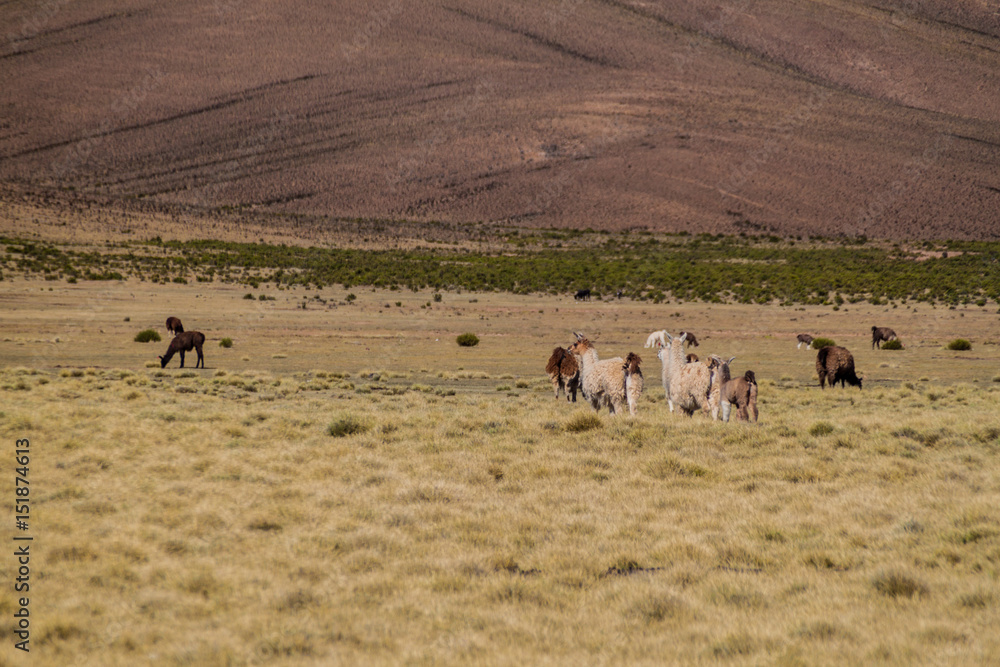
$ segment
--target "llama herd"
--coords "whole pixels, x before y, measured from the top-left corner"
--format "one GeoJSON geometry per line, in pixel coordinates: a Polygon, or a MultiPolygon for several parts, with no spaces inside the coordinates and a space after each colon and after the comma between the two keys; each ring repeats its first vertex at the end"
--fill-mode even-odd
{"type": "Polygon", "coordinates": [[[171,316],[166,319],[166,327],[169,332],[175,334],[165,354],[159,357],[161,364],[161,368],[165,368],[175,353],[180,355],[180,367],[184,368],[185,353],[195,348],[198,358],[195,368],[204,368],[204,358],[202,348],[205,341],[205,335],[198,331],[185,331],[179,318],[171,316]]]}
{"type": "MultiPolygon", "coordinates": [[[[645,343],[646,348],[656,348],[661,365],[661,379],[670,412],[677,410],[690,417],[699,410],[713,418],[728,422],[734,405],[738,421],[758,421],[757,401],[758,387],[754,371],[748,369],[742,377],[731,378],[730,365],[736,357],[726,360],[714,354],[703,364],[694,353],[685,353],[685,345],[693,347],[700,345],[695,336],[687,331],[674,336],[665,330],[651,332],[645,343]]],[[[596,411],[606,406],[612,414],[622,414],[626,406],[631,416],[636,414],[638,400],[643,390],[643,377],[640,368],[641,358],[630,351],[627,356],[601,360],[593,343],[581,333],[575,333],[576,341],[567,348],[555,347],[546,366],[557,400],[561,390],[568,401],[575,402],[578,390],[596,411]]],[[[862,389],[862,379],[856,374],[853,355],[842,346],[826,345],[817,351],[816,368],[821,387],[850,384],[862,389]]],[[[872,326],[872,347],[880,347],[880,342],[898,339],[892,328],[872,326]]],[[[808,334],[797,334],[797,348],[813,346],[814,338],[808,334]]]]}
{"type": "MultiPolygon", "coordinates": [[[[736,357],[725,360],[712,354],[708,363],[701,363],[694,354],[685,354],[685,345],[698,346],[698,341],[692,333],[682,332],[676,337],[664,330],[651,333],[644,347],[655,347],[662,366],[661,379],[670,411],[678,410],[691,417],[699,409],[717,420],[721,409],[723,421],[728,421],[734,404],[737,408],[737,420],[757,420],[757,383],[752,370],[738,378],[731,378],[729,365],[736,357]]],[[[561,389],[568,401],[575,401],[578,389],[596,411],[606,406],[612,414],[622,414],[627,406],[630,415],[635,415],[644,384],[641,368],[642,359],[632,351],[622,357],[601,360],[593,343],[581,333],[575,333],[576,341],[567,348],[555,347],[546,366],[557,400],[561,389]]]]}

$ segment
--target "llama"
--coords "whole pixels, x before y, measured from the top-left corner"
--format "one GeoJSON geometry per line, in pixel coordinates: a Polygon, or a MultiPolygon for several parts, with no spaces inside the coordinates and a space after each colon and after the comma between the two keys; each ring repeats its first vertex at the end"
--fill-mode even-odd
{"type": "Polygon", "coordinates": [[[681,331],[680,334],[682,336],[686,336],[686,339],[689,346],[694,347],[698,347],[699,345],[698,341],[694,334],[687,332],[681,331]]]}
{"type": "Polygon", "coordinates": [[[723,361],[720,357],[713,355],[711,359],[710,367],[713,371],[712,392],[718,392],[718,399],[721,407],[722,421],[728,422],[732,405],[737,405],[737,421],[749,421],[751,414],[754,422],[758,420],[757,403],[757,385],[754,372],[747,370],[743,377],[731,378],[729,366],[736,357],[731,358],[727,361],[723,361]]]}
{"type": "Polygon", "coordinates": [[[674,410],[674,403],[671,397],[670,386],[671,364],[671,357],[669,351],[669,344],[658,348],[657,356],[660,361],[662,366],[661,371],[661,377],[666,399],[668,403],[669,410],[672,414],[674,410]]]}
{"type": "Polygon", "coordinates": [[[183,333],[184,329],[181,321],[179,318],[171,316],[167,318],[166,323],[166,328],[168,332],[175,334],[183,333]]]}
{"type": "Polygon", "coordinates": [[[817,356],[816,367],[822,389],[827,381],[832,388],[839,381],[844,388],[848,383],[862,389],[862,379],[856,375],[853,356],[847,349],[839,346],[827,346],[820,349],[817,356]]]}
{"type": "Polygon", "coordinates": [[[718,401],[710,395],[712,373],[705,364],[698,363],[686,364],[683,346],[688,334],[684,333],[675,338],[668,333],[666,335],[670,341],[669,353],[670,357],[670,395],[676,406],[689,417],[700,407],[706,414],[712,413],[714,419],[718,412],[718,401]]]}
{"type": "Polygon", "coordinates": [[[875,349],[876,347],[881,348],[880,342],[884,341],[897,340],[897,335],[891,328],[885,327],[881,327],[871,326],[872,336],[872,348],[875,349]]]}
{"type": "Polygon", "coordinates": [[[555,398],[559,399],[559,392],[561,388],[568,401],[576,402],[580,378],[579,366],[575,358],[567,349],[556,346],[545,368],[554,387],[555,398]]]}
{"type": "Polygon", "coordinates": [[[580,333],[574,333],[578,340],[570,346],[569,351],[577,358],[581,374],[581,389],[584,396],[595,410],[599,411],[601,407],[607,406],[612,414],[619,414],[623,411],[627,402],[627,391],[624,367],[626,361],[620,357],[600,361],[596,349],[590,341],[580,333]]]}
{"type": "Polygon", "coordinates": [[[661,347],[665,348],[669,345],[666,339],[666,330],[659,330],[651,333],[648,337],[644,347],[649,348],[655,347],[659,348],[661,347]]]}
{"type": "Polygon", "coordinates": [[[205,341],[205,335],[197,331],[187,331],[179,334],[173,338],[165,355],[159,357],[161,364],[161,369],[165,367],[175,353],[180,353],[180,367],[184,368],[185,352],[195,349],[197,353],[198,359],[196,363],[196,368],[200,366],[204,369],[204,359],[202,348],[205,341]]]}
{"type": "Polygon", "coordinates": [[[574,297],[578,301],[585,300],[589,301],[591,298],[591,289],[582,289],[578,290],[574,297]]]}
{"type": "Polygon", "coordinates": [[[800,349],[803,344],[807,345],[807,349],[811,346],[814,339],[811,335],[803,333],[797,334],[797,349],[800,349]]]}
{"type": "Polygon", "coordinates": [[[642,361],[640,357],[634,353],[629,352],[626,357],[622,367],[625,378],[626,397],[629,411],[632,416],[636,415],[638,401],[643,390],[643,377],[640,368],[642,361]]]}

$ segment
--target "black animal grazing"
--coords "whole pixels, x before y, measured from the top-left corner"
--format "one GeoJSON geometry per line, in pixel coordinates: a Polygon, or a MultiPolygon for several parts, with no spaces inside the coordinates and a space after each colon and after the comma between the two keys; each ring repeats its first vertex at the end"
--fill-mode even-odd
{"type": "Polygon", "coordinates": [[[880,327],[872,326],[872,348],[881,347],[880,343],[883,341],[897,340],[897,335],[891,328],[885,327],[880,327]]]}
{"type": "Polygon", "coordinates": [[[171,316],[167,318],[166,323],[166,327],[167,331],[176,335],[185,332],[181,321],[179,318],[171,316]]]}
{"type": "Polygon", "coordinates": [[[686,333],[686,340],[689,346],[698,348],[699,344],[694,334],[687,332],[682,331],[679,335],[684,336],[686,333]]]}
{"type": "Polygon", "coordinates": [[[591,296],[591,289],[582,289],[577,291],[575,295],[575,300],[590,300],[591,296]]]}
{"type": "Polygon", "coordinates": [[[803,333],[797,334],[797,349],[800,349],[802,344],[806,344],[807,349],[811,346],[813,339],[811,335],[803,333]]]}
{"type": "Polygon", "coordinates": [[[839,381],[844,388],[848,383],[862,389],[862,379],[856,375],[853,356],[847,349],[839,346],[826,346],[819,350],[816,362],[816,368],[822,389],[828,381],[832,388],[839,381]]]}
{"type": "Polygon", "coordinates": [[[197,331],[189,331],[178,334],[171,342],[165,355],[158,357],[161,361],[161,368],[165,367],[175,353],[180,353],[180,367],[184,368],[185,352],[195,349],[198,356],[196,367],[204,368],[204,358],[202,348],[205,341],[205,335],[197,331]]]}

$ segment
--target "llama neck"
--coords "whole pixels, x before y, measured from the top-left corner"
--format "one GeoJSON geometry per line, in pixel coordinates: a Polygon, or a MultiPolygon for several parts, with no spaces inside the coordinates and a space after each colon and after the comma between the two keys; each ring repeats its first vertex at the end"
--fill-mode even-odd
{"type": "Polygon", "coordinates": [[[581,373],[584,375],[588,374],[589,372],[598,361],[598,355],[595,348],[589,347],[580,355],[581,363],[581,373]]]}

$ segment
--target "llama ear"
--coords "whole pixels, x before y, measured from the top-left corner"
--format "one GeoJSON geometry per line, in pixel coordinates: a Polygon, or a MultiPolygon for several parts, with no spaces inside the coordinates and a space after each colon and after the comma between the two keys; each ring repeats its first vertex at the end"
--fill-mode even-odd
{"type": "Polygon", "coordinates": [[[664,331],[665,334],[667,338],[671,341],[675,340],[674,339],[673,335],[666,331],[664,331]]]}
{"type": "Polygon", "coordinates": [[[577,340],[580,340],[584,338],[584,336],[582,333],[578,332],[573,332],[577,340]]]}
{"type": "Polygon", "coordinates": [[[725,363],[730,364],[737,358],[735,356],[733,357],[732,357],[725,363]]]}

